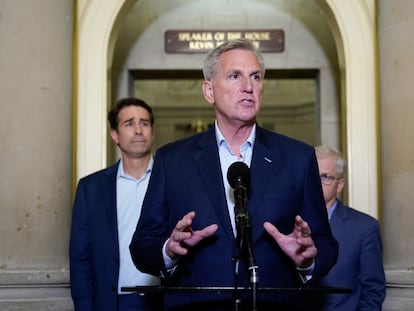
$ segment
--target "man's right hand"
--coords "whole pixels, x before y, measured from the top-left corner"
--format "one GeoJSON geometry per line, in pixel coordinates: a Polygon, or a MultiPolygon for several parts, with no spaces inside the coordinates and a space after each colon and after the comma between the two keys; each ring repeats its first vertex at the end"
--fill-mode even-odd
{"type": "Polygon", "coordinates": [[[175,260],[182,256],[186,255],[191,247],[195,246],[203,239],[212,235],[217,231],[218,225],[216,224],[212,224],[200,230],[193,231],[191,226],[194,219],[196,215],[194,211],[188,213],[179,221],[177,223],[168,241],[165,249],[166,253],[171,259],[175,260]]]}

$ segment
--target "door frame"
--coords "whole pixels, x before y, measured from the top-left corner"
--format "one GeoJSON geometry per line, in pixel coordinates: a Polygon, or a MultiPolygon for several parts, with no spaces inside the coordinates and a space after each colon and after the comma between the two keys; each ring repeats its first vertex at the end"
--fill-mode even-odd
{"type": "MultiPolygon", "coordinates": [[[[349,204],[377,218],[380,216],[379,195],[380,176],[379,169],[379,123],[377,74],[376,17],[376,5],[374,0],[315,0],[325,13],[336,41],[341,70],[341,101],[344,118],[343,149],[347,154],[348,166],[348,200],[349,204]]],[[[74,46],[74,168],[73,179],[75,184],[79,178],[107,166],[107,129],[106,116],[110,98],[111,81],[110,72],[113,50],[119,26],[131,7],[135,4],[137,0],[113,0],[109,1],[93,0],[77,0],[76,5],[76,12],[74,46]]]]}

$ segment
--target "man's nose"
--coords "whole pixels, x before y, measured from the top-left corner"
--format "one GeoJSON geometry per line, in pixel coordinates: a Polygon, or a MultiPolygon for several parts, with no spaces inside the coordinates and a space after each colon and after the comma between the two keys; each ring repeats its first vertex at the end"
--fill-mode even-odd
{"type": "Polygon", "coordinates": [[[138,134],[142,133],[142,127],[140,123],[141,122],[137,122],[135,126],[135,132],[138,134]]]}
{"type": "Polygon", "coordinates": [[[253,91],[253,85],[252,81],[250,77],[246,77],[248,78],[243,78],[243,91],[250,93],[253,91]]]}

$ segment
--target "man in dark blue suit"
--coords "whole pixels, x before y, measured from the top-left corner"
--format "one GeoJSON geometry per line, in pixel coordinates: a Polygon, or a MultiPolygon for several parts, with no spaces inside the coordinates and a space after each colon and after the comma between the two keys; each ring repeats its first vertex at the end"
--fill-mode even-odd
{"type": "Polygon", "coordinates": [[[72,223],[70,243],[70,264],[71,292],[76,311],[124,311],[135,310],[150,311],[161,310],[161,301],[156,297],[139,296],[133,293],[125,293],[120,288],[138,285],[159,285],[159,278],[139,272],[132,263],[129,250],[129,244],[137,223],[144,195],[147,188],[153,162],[151,151],[154,136],[153,131],[154,116],[151,109],[144,101],[134,98],[126,98],[120,100],[107,116],[111,127],[111,138],[119,147],[121,154],[121,159],[114,165],[83,178],[79,182],[73,209],[72,223]]]}
{"type": "Polygon", "coordinates": [[[337,246],[328,224],[314,149],[308,145],[264,129],[256,124],[256,116],[260,109],[263,90],[265,69],[262,56],[249,40],[235,40],[223,44],[206,55],[203,69],[205,80],[202,87],[205,100],[214,107],[216,120],[213,127],[204,132],[162,147],[156,153],[153,172],[139,222],[130,246],[131,253],[135,264],[142,271],[163,277],[171,285],[189,288],[197,287],[195,292],[167,291],[165,310],[252,310],[254,306],[261,310],[300,310],[304,308],[304,301],[300,292],[287,290],[300,287],[304,281],[317,279],[325,275],[336,262],[337,246]],[[256,265],[251,265],[251,256],[246,255],[246,248],[241,249],[235,223],[234,197],[226,175],[231,164],[238,161],[244,162],[251,170],[251,181],[247,187],[248,230],[256,265]],[[281,291],[259,292],[257,296],[248,290],[234,296],[226,291],[217,293],[201,292],[209,287],[244,288],[258,284],[252,277],[258,278],[259,287],[286,289],[281,291]],[[258,273],[252,276],[253,269],[258,273]]]}
{"type": "Polygon", "coordinates": [[[344,176],[346,163],[341,153],[333,148],[324,145],[316,147],[316,151],[323,191],[332,231],[339,245],[339,252],[337,264],[331,270],[328,275],[321,280],[321,285],[332,287],[348,288],[352,289],[352,294],[329,294],[320,302],[321,310],[332,311],[360,311],[364,310],[371,311],[381,310],[385,295],[385,278],[382,257],[382,245],[378,221],[370,216],[344,205],[337,197],[342,192],[345,183],[344,176]]]}

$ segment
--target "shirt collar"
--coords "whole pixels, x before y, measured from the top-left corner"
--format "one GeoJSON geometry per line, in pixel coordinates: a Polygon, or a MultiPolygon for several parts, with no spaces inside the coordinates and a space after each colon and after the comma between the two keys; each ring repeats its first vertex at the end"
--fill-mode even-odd
{"type": "MultiPolygon", "coordinates": [[[[228,144],[227,143],[217,124],[217,120],[215,120],[215,130],[217,142],[217,146],[219,147],[224,143],[228,144]]],[[[256,124],[254,124],[251,131],[249,136],[246,141],[243,145],[247,143],[250,147],[253,147],[255,139],[256,133],[256,124]]]]}
{"type": "Polygon", "coordinates": [[[328,214],[328,219],[330,220],[336,208],[337,204],[337,200],[335,200],[334,204],[327,210],[328,214]]]}
{"type": "MultiPolygon", "coordinates": [[[[124,169],[123,164],[122,158],[120,158],[117,174],[117,178],[121,178],[134,179],[134,180],[137,179],[125,173],[124,169]]],[[[152,155],[151,154],[150,160],[148,164],[147,168],[141,179],[151,173],[153,166],[154,160],[152,155]]]]}

